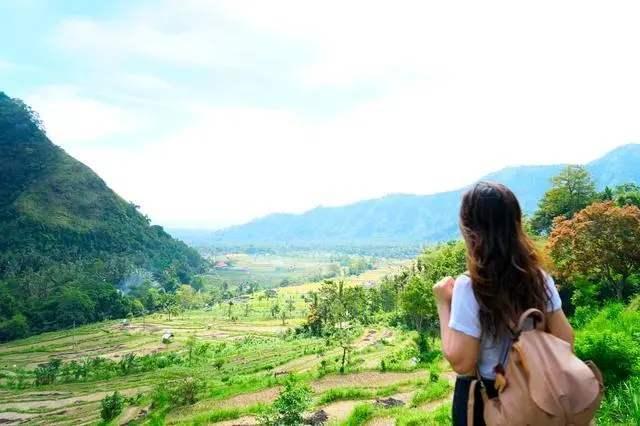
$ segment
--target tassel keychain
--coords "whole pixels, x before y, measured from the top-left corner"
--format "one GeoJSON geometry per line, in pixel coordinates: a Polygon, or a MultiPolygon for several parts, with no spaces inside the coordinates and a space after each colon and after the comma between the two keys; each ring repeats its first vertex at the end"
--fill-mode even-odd
{"type": "Polygon", "coordinates": [[[494,368],[495,376],[496,374],[495,381],[494,387],[499,392],[497,393],[502,393],[507,386],[507,381],[505,373],[505,370],[502,364],[497,364],[494,368]]]}

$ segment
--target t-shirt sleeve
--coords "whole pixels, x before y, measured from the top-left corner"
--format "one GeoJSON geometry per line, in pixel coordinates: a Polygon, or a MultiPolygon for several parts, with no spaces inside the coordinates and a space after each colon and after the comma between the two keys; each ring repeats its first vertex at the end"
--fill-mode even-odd
{"type": "Polygon", "coordinates": [[[562,302],[558,292],[557,288],[553,279],[550,275],[545,272],[545,282],[549,298],[546,309],[547,312],[553,312],[559,310],[562,306],[562,302]]]}
{"type": "Polygon", "coordinates": [[[475,297],[471,284],[471,279],[464,275],[458,277],[454,285],[451,308],[451,314],[449,324],[449,328],[453,329],[475,338],[480,339],[482,330],[479,319],[479,306],[475,297]]]}

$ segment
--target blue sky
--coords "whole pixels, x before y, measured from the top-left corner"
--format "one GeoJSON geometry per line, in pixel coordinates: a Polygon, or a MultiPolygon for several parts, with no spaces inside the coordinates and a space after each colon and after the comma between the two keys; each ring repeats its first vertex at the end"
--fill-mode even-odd
{"type": "Polygon", "coordinates": [[[220,0],[140,1],[6,0],[0,3],[0,89],[31,104],[42,116],[51,139],[98,172],[121,196],[138,204],[156,222],[170,226],[217,227],[243,222],[276,211],[302,211],[320,205],[336,205],[396,192],[427,193],[455,188],[491,171],[509,165],[588,161],[623,143],[640,142],[640,60],[636,54],[640,31],[634,19],[640,10],[634,1],[604,5],[588,2],[483,2],[463,1],[325,2],[220,0]]]}

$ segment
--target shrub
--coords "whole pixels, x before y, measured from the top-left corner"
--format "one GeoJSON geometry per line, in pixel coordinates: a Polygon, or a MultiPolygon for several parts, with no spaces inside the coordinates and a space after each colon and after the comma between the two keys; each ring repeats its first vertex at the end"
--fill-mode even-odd
{"type": "Polygon", "coordinates": [[[637,370],[637,365],[640,361],[640,352],[635,341],[629,336],[621,332],[612,332],[608,330],[603,330],[599,332],[590,331],[582,334],[576,344],[576,354],[581,358],[585,360],[592,360],[599,367],[603,374],[606,386],[614,386],[630,377],[637,370]]]}
{"type": "Polygon", "coordinates": [[[433,349],[430,341],[430,337],[425,333],[419,333],[415,339],[414,338],[418,351],[418,358],[420,362],[429,363],[433,361],[438,358],[441,352],[437,349],[433,349]]]}
{"type": "Polygon", "coordinates": [[[194,404],[198,399],[198,394],[204,387],[204,383],[192,377],[187,377],[157,385],[154,389],[151,395],[152,404],[152,408],[171,407],[176,407],[194,404]]]}
{"type": "Polygon", "coordinates": [[[309,407],[311,403],[311,389],[307,384],[302,382],[294,376],[290,374],[286,379],[282,390],[274,402],[271,411],[261,416],[260,421],[262,425],[285,426],[297,426],[303,423],[303,414],[309,407]]]}
{"type": "Polygon", "coordinates": [[[36,378],[35,383],[37,385],[45,385],[54,383],[57,376],[62,363],[61,359],[52,359],[47,363],[38,365],[34,372],[36,378]]]}
{"type": "Polygon", "coordinates": [[[117,391],[110,395],[106,395],[102,400],[101,405],[101,418],[105,421],[109,421],[117,417],[123,410],[125,401],[123,396],[117,391]]]}
{"type": "Polygon", "coordinates": [[[180,379],[170,383],[168,387],[169,401],[172,406],[178,406],[193,405],[198,399],[198,393],[203,387],[202,383],[192,377],[185,377],[187,378],[180,379]]]}

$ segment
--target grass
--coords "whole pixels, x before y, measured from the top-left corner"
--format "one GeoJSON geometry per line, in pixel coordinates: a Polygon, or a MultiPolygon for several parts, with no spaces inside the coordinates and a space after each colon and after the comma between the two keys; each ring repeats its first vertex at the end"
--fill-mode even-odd
{"type": "Polygon", "coordinates": [[[340,426],[359,426],[363,425],[368,421],[373,418],[377,411],[375,407],[371,404],[363,404],[356,406],[348,418],[340,426]]]}
{"type": "Polygon", "coordinates": [[[379,397],[385,397],[397,393],[399,389],[399,384],[393,385],[378,389],[373,390],[368,388],[356,387],[351,387],[333,388],[322,394],[318,401],[319,405],[325,404],[341,400],[350,400],[369,399],[379,397]]]}
{"type": "MultiPolygon", "coordinates": [[[[143,396],[126,406],[122,416],[145,410],[148,415],[136,424],[158,425],[167,424],[206,424],[259,414],[267,407],[287,373],[295,373],[313,386],[319,381],[329,379],[336,383],[333,389],[316,390],[313,396],[314,407],[346,400],[355,401],[389,396],[427,384],[411,376],[398,376],[382,387],[353,386],[348,378],[341,382],[340,375],[332,370],[340,358],[341,350],[322,339],[291,335],[287,331],[303,321],[302,296],[317,285],[312,283],[278,289],[276,300],[282,305],[292,296],[295,301],[295,315],[283,327],[281,320],[271,318],[267,311],[275,299],[260,298],[260,291],[250,297],[251,310],[247,317],[240,315],[242,306],[237,306],[238,320],[230,321],[224,305],[207,310],[187,311],[172,319],[162,314],[149,315],[144,318],[132,318],[126,327],[119,321],[108,321],[39,335],[0,345],[0,422],[4,416],[25,416],[22,420],[34,423],[45,422],[49,424],[100,423],[100,401],[106,393],[110,394],[117,390],[128,397],[143,396]],[[116,363],[132,352],[139,357],[145,354],[179,352],[186,361],[186,343],[193,335],[199,344],[209,344],[209,350],[200,358],[166,366],[162,369],[118,371],[109,376],[89,375],[68,383],[58,379],[52,384],[37,387],[33,385],[35,367],[54,358],[62,359],[64,363],[98,357],[113,359],[116,363]],[[192,406],[173,407],[166,401],[159,401],[152,406],[154,390],[168,382],[187,377],[197,378],[204,383],[197,393],[197,402],[192,406]],[[164,345],[160,339],[165,329],[170,329],[176,336],[172,343],[164,345]],[[13,378],[20,376],[27,382],[24,389],[13,378]],[[323,359],[328,368],[323,372],[320,368],[323,359]],[[28,415],[39,415],[27,420],[28,415]]],[[[411,332],[379,325],[361,329],[346,372],[378,372],[380,360],[392,353],[402,359],[410,353],[403,348],[412,345],[411,332]]],[[[357,285],[358,277],[351,277],[348,285],[357,285]]],[[[370,277],[375,271],[368,271],[366,276],[370,277]]]]}
{"type": "Polygon", "coordinates": [[[372,404],[363,404],[356,406],[348,418],[339,425],[344,426],[362,426],[374,418],[394,418],[396,426],[438,426],[451,424],[451,404],[445,404],[433,410],[428,412],[402,407],[387,409],[377,407],[372,404]]]}
{"type": "Polygon", "coordinates": [[[268,406],[264,404],[256,404],[248,407],[238,408],[215,408],[207,412],[199,414],[191,418],[184,418],[179,422],[182,424],[187,424],[195,426],[206,425],[213,423],[229,420],[235,420],[243,416],[250,415],[256,415],[264,412],[267,410],[268,406]]]}
{"type": "Polygon", "coordinates": [[[631,424],[640,425],[640,377],[635,377],[613,388],[609,389],[602,403],[601,408],[598,414],[598,425],[605,425],[631,424]]]}
{"type": "Polygon", "coordinates": [[[443,398],[451,392],[451,386],[448,382],[443,380],[439,380],[439,381],[427,384],[426,388],[421,390],[414,395],[411,402],[411,407],[417,407],[423,404],[437,400],[443,398]]]}

